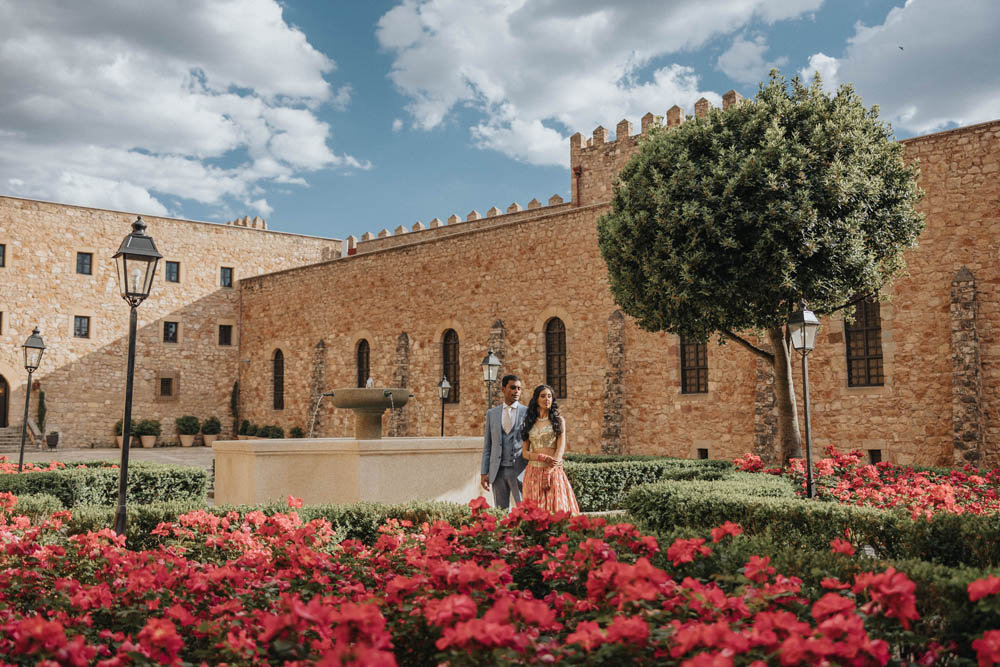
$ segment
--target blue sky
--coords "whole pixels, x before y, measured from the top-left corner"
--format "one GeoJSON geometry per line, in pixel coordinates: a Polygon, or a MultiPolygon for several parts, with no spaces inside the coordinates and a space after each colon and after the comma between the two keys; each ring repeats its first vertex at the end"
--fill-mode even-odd
{"type": "Polygon", "coordinates": [[[1000,118],[999,2],[995,0],[550,0],[405,0],[401,2],[278,0],[94,0],[68,4],[54,0],[0,0],[0,194],[214,222],[259,214],[275,230],[340,238],[477,211],[569,195],[568,136],[628,119],[636,126],[646,111],[661,115],[675,103],[690,111],[700,96],[717,102],[729,88],[751,97],[772,65],[789,76],[819,69],[829,85],[852,82],[869,105],[877,104],[900,138],[1000,118]]]}

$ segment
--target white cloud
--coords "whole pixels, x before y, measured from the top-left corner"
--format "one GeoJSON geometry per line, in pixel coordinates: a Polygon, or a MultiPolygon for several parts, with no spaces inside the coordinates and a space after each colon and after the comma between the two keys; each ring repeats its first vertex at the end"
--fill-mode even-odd
{"type": "Polygon", "coordinates": [[[810,56],[808,65],[800,71],[800,78],[807,83],[812,81],[816,73],[819,73],[825,89],[830,92],[834,91],[840,86],[839,75],[839,61],[821,52],[810,56]]]}
{"type": "Polygon", "coordinates": [[[647,112],[662,114],[675,103],[690,111],[699,96],[720,102],[719,92],[703,90],[693,70],[669,59],[687,60],[686,53],[705,46],[712,39],[741,30],[753,20],[769,23],[796,17],[818,9],[823,0],[719,0],[715,2],[643,0],[613,4],[598,0],[485,0],[467,3],[460,0],[405,0],[381,17],[376,32],[380,45],[394,56],[390,78],[409,101],[407,108],[417,128],[430,129],[441,125],[456,107],[471,107],[483,116],[469,131],[476,144],[534,164],[566,164],[565,130],[588,132],[599,124],[611,126],[623,117],[636,121],[647,112]],[[653,74],[641,76],[652,64],[653,74]]]}
{"type": "Polygon", "coordinates": [[[401,131],[403,127],[403,122],[400,118],[395,118],[392,123],[392,131],[397,132],[401,131]]]}
{"type": "Polygon", "coordinates": [[[924,133],[944,128],[952,124],[967,125],[1000,117],[1000,47],[997,38],[997,28],[1000,24],[1000,4],[994,0],[964,0],[960,3],[925,0],[909,0],[904,7],[891,9],[882,25],[870,26],[858,25],[842,57],[834,59],[819,53],[811,57],[806,73],[819,69],[824,78],[853,84],[867,105],[878,104],[882,116],[909,133],[924,133]]]}
{"type": "Polygon", "coordinates": [[[370,167],[352,156],[335,154],[327,144],[331,128],[315,114],[324,105],[342,109],[351,101],[351,85],[343,84],[334,93],[325,77],[335,70],[334,62],[308,44],[304,34],[284,21],[278,0],[167,0],[155,3],[123,3],[112,0],[94,0],[86,3],[0,1],[0,192],[87,205],[163,214],[168,209],[161,201],[191,200],[220,207],[237,203],[260,210],[271,209],[264,198],[250,199],[249,194],[265,182],[302,183],[305,172],[337,166],[370,167]]]}
{"type": "Polygon", "coordinates": [[[765,60],[765,55],[768,50],[768,46],[764,37],[760,35],[751,41],[746,40],[738,35],[733,41],[729,49],[718,57],[717,64],[718,68],[731,79],[746,84],[756,84],[767,79],[769,71],[773,68],[782,68],[787,62],[788,58],[783,56],[771,61],[765,60]]]}

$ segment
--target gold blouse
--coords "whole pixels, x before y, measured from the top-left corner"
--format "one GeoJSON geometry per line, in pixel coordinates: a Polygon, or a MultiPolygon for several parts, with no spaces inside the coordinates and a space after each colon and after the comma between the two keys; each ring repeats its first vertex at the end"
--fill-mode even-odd
{"type": "MultiPolygon", "coordinates": [[[[550,421],[546,418],[544,421],[540,420],[535,423],[529,433],[528,450],[533,453],[542,453],[550,456],[554,455],[557,447],[557,436],[550,421]]],[[[529,461],[529,465],[544,466],[541,462],[535,461],[529,461]]]]}

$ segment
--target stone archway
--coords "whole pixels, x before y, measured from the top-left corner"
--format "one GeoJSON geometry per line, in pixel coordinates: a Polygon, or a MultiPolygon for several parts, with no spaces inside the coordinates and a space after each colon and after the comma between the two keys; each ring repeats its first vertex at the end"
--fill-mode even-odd
{"type": "Polygon", "coordinates": [[[8,414],[9,404],[10,388],[9,384],[4,377],[0,374],[0,428],[4,428],[9,425],[8,414]]]}

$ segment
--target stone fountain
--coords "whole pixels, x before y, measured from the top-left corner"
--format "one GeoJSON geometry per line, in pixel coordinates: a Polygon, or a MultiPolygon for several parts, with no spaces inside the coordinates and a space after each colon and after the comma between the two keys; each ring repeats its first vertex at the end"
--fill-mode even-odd
{"type": "Polygon", "coordinates": [[[470,435],[455,437],[382,437],[382,418],[385,411],[403,407],[413,397],[408,388],[387,388],[368,387],[335,389],[322,395],[330,398],[336,408],[353,410],[356,416],[353,438],[313,438],[216,441],[213,446],[215,454],[215,504],[253,504],[285,500],[290,494],[309,504],[368,501],[394,503],[424,500],[444,500],[465,503],[482,494],[479,479],[483,436],[470,435]]]}

